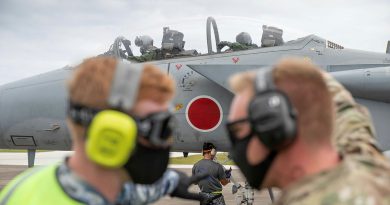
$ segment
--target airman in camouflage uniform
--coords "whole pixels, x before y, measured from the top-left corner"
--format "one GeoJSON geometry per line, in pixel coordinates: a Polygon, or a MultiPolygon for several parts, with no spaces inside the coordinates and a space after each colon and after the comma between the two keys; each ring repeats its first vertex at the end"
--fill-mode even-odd
{"type": "Polygon", "coordinates": [[[324,75],[329,90],[332,96],[336,111],[335,127],[333,137],[333,142],[342,158],[341,162],[337,167],[303,179],[284,190],[281,198],[276,204],[348,204],[364,205],[385,204],[390,204],[390,166],[388,162],[376,146],[375,133],[368,110],[364,107],[356,103],[349,92],[331,76],[325,73],[324,75]]]}
{"type": "MultiPolygon", "coordinates": [[[[259,126],[248,112],[248,107],[252,105],[250,113],[255,111],[254,97],[259,102],[263,96],[254,89],[261,79],[257,77],[260,73],[249,71],[237,74],[230,79],[230,86],[235,95],[231,105],[227,126],[232,143],[232,156],[252,187],[259,189],[267,187],[278,187],[282,189],[281,196],[275,204],[280,205],[287,204],[291,205],[320,204],[328,205],[333,204],[390,204],[390,164],[377,147],[374,128],[368,110],[364,107],[356,103],[350,93],[330,75],[321,71],[305,59],[283,59],[273,67],[271,75],[275,87],[262,92],[281,92],[286,95],[295,111],[288,111],[293,116],[296,110],[297,133],[294,140],[285,142],[278,147],[270,147],[264,143],[264,139],[259,137],[253,126],[259,126]]],[[[277,117],[289,118],[280,111],[280,115],[272,115],[273,122],[277,121],[277,117]]],[[[262,119],[261,123],[267,123],[267,119],[262,119]]],[[[266,82],[270,81],[267,77],[266,82]]]]}

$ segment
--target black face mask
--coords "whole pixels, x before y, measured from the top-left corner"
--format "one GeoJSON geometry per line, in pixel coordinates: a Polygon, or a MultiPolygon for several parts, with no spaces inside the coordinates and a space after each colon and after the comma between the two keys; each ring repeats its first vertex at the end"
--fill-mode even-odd
{"type": "Polygon", "coordinates": [[[271,151],[265,159],[256,165],[250,165],[247,159],[246,154],[247,147],[250,140],[253,134],[251,134],[240,140],[235,138],[230,133],[230,137],[232,141],[232,149],[230,153],[234,161],[240,169],[246,178],[250,186],[256,189],[260,189],[264,179],[274,160],[277,154],[277,151],[271,151]]]}
{"type": "Polygon", "coordinates": [[[124,167],[128,173],[131,177],[134,183],[141,184],[152,184],[162,177],[167,168],[169,160],[169,153],[170,149],[169,147],[165,148],[152,148],[146,147],[137,142],[136,147],[129,160],[124,167]]]}
{"type": "Polygon", "coordinates": [[[167,139],[171,137],[175,129],[176,119],[171,112],[160,112],[156,113],[153,113],[144,118],[137,119],[137,122],[139,135],[144,137],[151,143],[157,146],[167,145],[170,142],[167,139]]]}

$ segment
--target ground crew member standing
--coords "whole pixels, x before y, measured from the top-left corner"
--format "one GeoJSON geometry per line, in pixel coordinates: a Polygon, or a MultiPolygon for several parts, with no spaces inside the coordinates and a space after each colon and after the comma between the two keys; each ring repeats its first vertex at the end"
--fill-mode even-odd
{"type": "Polygon", "coordinates": [[[232,157],[241,170],[252,187],[259,189],[266,187],[279,187],[284,191],[276,204],[365,204],[390,204],[390,165],[377,147],[374,130],[367,110],[356,103],[348,91],[328,74],[323,72],[309,61],[301,59],[286,59],[279,62],[270,69],[265,68],[255,71],[240,73],[231,78],[230,83],[235,96],[232,102],[227,125],[232,145],[232,157]]]}
{"type": "Polygon", "coordinates": [[[146,204],[157,200],[162,196],[168,194],[185,198],[199,198],[199,194],[192,194],[187,192],[188,185],[194,181],[181,173],[167,169],[172,131],[172,116],[168,109],[168,105],[174,94],[174,83],[171,78],[152,65],[146,65],[139,69],[117,59],[108,57],[95,57],[84,61],[75,70],[68,84],[68,101],[67,124],[72,137],[74,154],[61,163],[43,167],[37,167],[21,174],[3,189],[0,195],[0,204],[17,205],[24,204],[39,205],[85,204],[102,205],[113,204],[117,205],[140,204],[146,204]]]}
{"type": "Polygon", "coordinates": [[[204,143],[202,151],[203,159],[199,161],[193,166],[192,171],[192,176],[206,173],[210,176],[197,182],[201,192],[200,194],[208,198],[207,204],[214,205],[224,205],[225,203],[224,198],[222,194],[222,185],[224,186],[230,182],[231,170],[227,170],[225,171],[223,166],[213,160],[216,155],[216,147],[211,143],[204,143]]]}

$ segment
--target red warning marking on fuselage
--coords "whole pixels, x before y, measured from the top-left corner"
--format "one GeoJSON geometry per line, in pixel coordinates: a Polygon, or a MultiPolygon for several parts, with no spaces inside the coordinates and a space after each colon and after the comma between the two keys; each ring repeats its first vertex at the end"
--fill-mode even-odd
{"type": "Polygon", "coordinates": [[[186,108],[186,119],[190,126],[196,130],[203,132],[209,132],[215,130],[220,124],[222,120],[223,112],[221,107],[218,101],[213,98],[209,96],[202,95],[194,98],[188,104],[186,108]]]}
{"type": "Polygon", "coordinates": [[[239,61],[239,57],[233,57],[232,60],[235,64],[239,61]]]}

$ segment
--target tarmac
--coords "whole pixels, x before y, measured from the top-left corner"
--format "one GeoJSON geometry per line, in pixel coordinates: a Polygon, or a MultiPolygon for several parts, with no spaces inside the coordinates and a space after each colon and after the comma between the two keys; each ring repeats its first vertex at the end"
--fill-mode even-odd
{"type": "MultiPolygon", "coordinates": [[[[25,170],[28,169],[27,164],[27,153],[0,153],[0,190],[14,177],[25,170]]],[[[64,157],[72,154],[72,152],[66,151],[55,151],[51,152],[37,152],[36,157],[35,164],[39,166],[54,163],[54,162],[63,160],[64,157]]],[[[174,198],[167,196],[154,203],[154,204],[159,205],[192,205],[199,204],[199,202],[174,198]]],[[[227,205],[241,204],[236,202],[240,199],[238,194],[232,194],[232,189],[233,185],[234,184],[230,183],[224,187],[223,192],[224,197],[227,205]]],[[[267,190],[263,191],[254,191],[254,204],[259,205],[272,204],[267,190]]],[[[233,167],[232,175],[236,182],[244,186],[244,179],[237,167],[233,167]]],[[[179,170],[188,174],[190,176],[192,165],[169,165],[170,168],[179,170]]],[[[190,187],[190,191],[195,192],[199,192],[199,188],[194,185],[190,187]]],[[[279,193],[278,191],[274,191],[276,198],[279,193]]],[[[242,188],[238,191],[241,192],[242,188]]]]}

